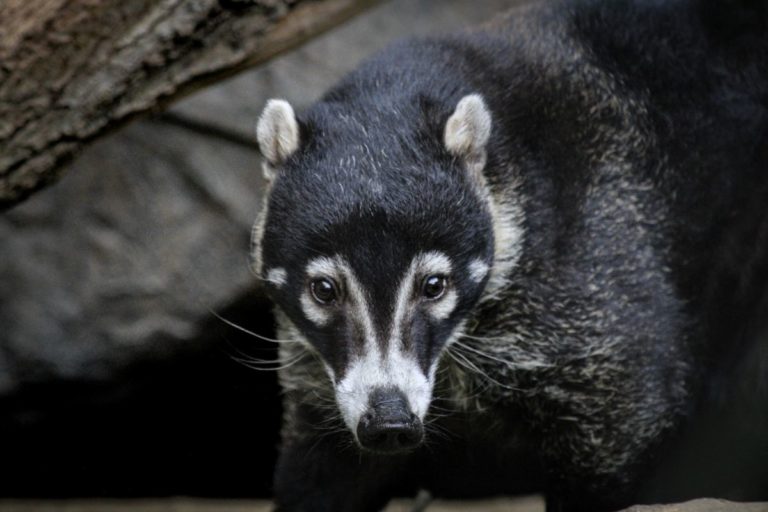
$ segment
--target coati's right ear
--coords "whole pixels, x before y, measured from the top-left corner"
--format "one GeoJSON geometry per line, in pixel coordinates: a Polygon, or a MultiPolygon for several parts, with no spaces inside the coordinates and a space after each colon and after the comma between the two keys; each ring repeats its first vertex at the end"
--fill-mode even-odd
{"type": "Polygon", "coordinates": [[[274,178],[275,169],[284,163],[299,147],[299,126],[292,107],[287,101],[279,99],[269,99],[257,123],[256,132],[258,143],[262,154],[265,158],[264,173],[266,179],[270,181],[274,178]]]}
{"type": "Polygon", "coordinates": [[[484,183],[482,172],[486,162],[486,145],[490,137],[492,120],[491,115],[481,95],[477,94],[470,94],[465,96],[458,102],[454,111],[446,123],[444,131],[444,144],[449,153],[461,159],[478,184],[484,183]]]}

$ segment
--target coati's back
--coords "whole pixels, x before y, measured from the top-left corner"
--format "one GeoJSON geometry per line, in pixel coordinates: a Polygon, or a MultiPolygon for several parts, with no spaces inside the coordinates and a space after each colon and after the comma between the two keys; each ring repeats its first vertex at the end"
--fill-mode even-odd
{"type": "MultiPolygon", "coordinates": [[[[521,8],[486,28],[453,37],[408,41],[394,46],[364,63],[298,118],[286,101],[270,101],[257,128],[270,185],[265,211],[254,230],[255,267],[276,304],[282,345],[286,416],[275,491],[284,510],[374,510],[395,493],[426,487],[436,495],[546,491],[553,510],[607,510],[638,500],[681,499],[714,487],[669,489],[653,479],[659,465],[685,464],[685,452],[671,462],[661,457],[710,402],[712,388],[722,391],[742,368],[739,355],[765,344],[765,293],[768,276],[768,170],[768,49],[765,2],[734,2],[726,13],[708,2],[579,1],[521,8]]],[[[758,480],[749,490],[768,489],[758,480]]]]}

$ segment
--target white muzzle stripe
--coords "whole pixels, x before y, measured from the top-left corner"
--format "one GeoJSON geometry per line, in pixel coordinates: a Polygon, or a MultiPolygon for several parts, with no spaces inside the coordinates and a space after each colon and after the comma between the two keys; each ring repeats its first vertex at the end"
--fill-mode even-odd
{"type": "MultiPolygon", "coordinates": [[[[336,387],[336,399],[345,422],[354,434],[361,417],[369,407],[369,396],[374,389],[391,387],[400,390],[404,394],[413,413],[423,421],[430,404],[434,382],[434,372],[425,375],[414,352],[404,349],[403,331],[413,306],[414,286],[419,285],[419,277],[434,274],[450,275],[452,263],[445,254],[433,251],[417,255],[400,281],[395,299],[394,312],[386,340],[384,353],[380,348],[364,290],[349,266],[342,262],[347,284],[356,307],[355,315],[361,319],[364,326],[365,337],[362,355],[352,360],[344,376],[336,387]]],[[[427,306],[429,314],[438,319],[447,318],[455,307],[457,300],[456,291],[450,290],[441,300],[427,306]]]]}

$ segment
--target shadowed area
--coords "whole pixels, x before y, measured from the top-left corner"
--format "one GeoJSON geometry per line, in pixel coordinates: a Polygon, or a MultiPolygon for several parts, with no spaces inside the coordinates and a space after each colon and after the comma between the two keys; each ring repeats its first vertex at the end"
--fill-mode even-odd
{"type": "MultiPolygon", "coordinates": [[[[156,357],[133,361],[114,382],[61,381],[25,387],[22,393],[1,400],[0,437],[14,442],[3,444],[3,458],[6,469],[0,488],[2,496],[48,498],[88,496],[162,496],[178,494],[230,497],[269,496],[277,443],[280,412],[279,395],[275,371],[257,371],[246,366],[248,358],[276,359],[275,346],[233,328],[211,315],[197,340],[171,358],[156,357]]],[[[266,336],[274,337],[267,303],[249,294],[221,312],[222,317],[266,336]]]]}

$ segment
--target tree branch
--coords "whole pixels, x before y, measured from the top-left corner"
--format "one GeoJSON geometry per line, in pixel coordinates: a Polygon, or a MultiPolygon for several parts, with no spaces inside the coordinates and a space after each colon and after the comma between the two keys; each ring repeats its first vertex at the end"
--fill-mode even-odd
{"type": "Polygon", "coordinates": [[[338,24],[376,2],[372,0],[135,0],[6,0],[0,3],[0,210],[11,206],[60,176],[62,165],[87,143],[140,114],[156,110],[197,89],[269,59],[338,24]]]}

